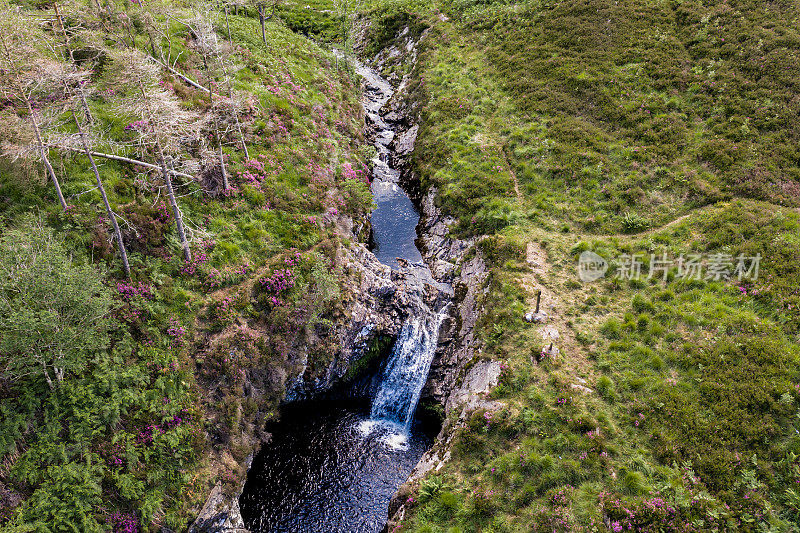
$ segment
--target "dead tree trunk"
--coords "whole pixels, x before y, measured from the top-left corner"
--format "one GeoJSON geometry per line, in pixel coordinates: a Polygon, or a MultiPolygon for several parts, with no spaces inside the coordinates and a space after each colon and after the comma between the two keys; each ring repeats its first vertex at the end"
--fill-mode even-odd
{"type": "Polygon", "coordinates": [[[30,114],[30,118],[35,134],[39,153],[43,163],[55,187],[58,199],[63,209],[66,210],[68,207],[62,192],[59,181],[49,160],[43,143],[39,127],[36,121],[34,113],[29,101],[23,94],[22,97],[25,98],[28,110],[30,114]]]}
{"type": "Polygon", "coordinates": [[[181,214],[175,197],[170,174],[166,166],[165,156],[164,156],[160,141],[157,141],[158,154],[163,178],[167,188],[168,195],[175,219],[176,223],[176,227],[182,247],[184,258],[187,262],[191,262],[191,250],[186,236],[181,214]]]}
{"type": "Polygon", "coordinates": [[[230,43],[232,44],[231,32],[229,24],[229,19],[228,8],[226,4],[224,7],[225,20],[229,44],[230,43]]]}
{"type": "Polygon", "coordinates": [[[216,130],[218,154],[218,160],[219,158],[223,182],[223,191],[228,190],[229,186],[229,181],[224,160],[224,156],[222,148],[222,144],[220,138],[219,129],[217,125],[216,130]]]}
{"type": "MultiPolygon", "coordinates": [[[[69,39],[67,35],[61,14],[58,7],[57,2],[54,6],[55,15],[60,27],[66,49],[73,69],[77,70],[77,67],[73,53],[69,43],[69,39]]],[[[82,107],[87,120],[90,125],[94,125],[94,120],[82,89],[79,92],[82,107]]]]}
{"type": "MultiPolygon", "coordinates": [[[[236,126],[243,152],[247,161],[250,159],[249,152],[245,140],[243,131],[238,116],[238,111],[234,105],[233,110],[235,121],[236,126]]],[[[233,104],[233,91],[229,82],[229,98],[233,104]]]]}
{"type": "Polygon", "coordinates": [[[223,192],[229,189],[228,177],[224,160],[224,156],[222,146],[222,142],[219,125],[219,117],[214,111],[213,106],[214,102],[212,82],[212,77],[210,73],[209,66],[206,54],[204,54],[203,57],[204,65],[208,78],[208,88],[210,104],[210,111],[214,128],[214,135],[217,145],[218,157],[223,183],[223,192]]]}
{"type": "Polygon", "coordinates": [[[191,86],[196,88],[202,91],[207,91],[209,90],[185,75],[176,70],[167,64],[161,61],[154,57],[150,56],[150,59],[167,70],[171,73],[185,82],[191,86]]]}
{"type": "MultiPolygon", "coordinates": [[[[100,157],[106,159],[114,160],[135,165],[157,170],[161,169],[160,165],[156,165],[142,161],[122,156],[112,154],[108,154],[95,151],[90,151],[91,155],[95,157],[100,157]]],[[[177,176],[189,179],[195,179],[192,175],[176,171],[173,169],[168,169],[171,175],[177,176]]],[[[56,146],[60,149],[79,151],[84,151],[68,146],[56,146]]]]}
{"type": "Polygon", "coordinates": [[[238,111],[234,104],[232,84],[231,77],[228,73],[223,62],[222,64],[223,72],[226,80],[228,91],[228,95],[231,102],[233,112],[236,126],[243,152],[247,161],[250,159],[249,152],[245,140],[244,135],[238,115],[238,111]]]}
{"type": "MultiPolygon", "coordinates": [[[[186,236],[181,214],[174,192],[171,179],[171,174],[167,169],[165,157],[161,141],[156,133],[155,139],[160,168],[167,188],[168,195],[175,219],[176,227],[183,251],[184,258],[187,262],[191,262],[191,250],[186,236]]],[[[148,101],[148,97],[143,84],[140,81],[139,86],[143,100],[144,106],[148,116],[148,120],[153,126],[153,115],[148,101]]]]}
{"type": "MultiPolygon", "coordinates": [[[[30,120],[33,127],[36,139],[38,151],[46,170],[54,184],[59,201],[64,211],[68,207],[63,195],[58,179],[48,157],[41,135],[38,123],[36,121],[36,116],[29,99],[25,92],[21,82],[15,75],[14,80],[19,97],[24,101],[29,114],[30,120]]],[[[2,43],[4,52],[9,65],[13,65],[13,61],[4,36],[0,33],[0,40],[2,43]]]]}
{"type": "Polygon", "coordinates": [[[121,232],[114,213],[111,207],[96,164],[88,145],[84,131],[79,122],[76,115],[73,112],[73,118],[76,125],[84,152],[89,159],[91,167],[95,176],[98,189],[100,191],[106,210],[108,216],[111,221],[120,254],[122,260],[126,278],[131,278],[129,261],[121,232]]]}
{"type": "Polygon", "coordinates": [[[262,38],[265,47],[267,46],[267,42],[265,32],[265,23],[264,4],[260,2],[257,6],[259,16],[259,20],[261,28],[262,38]]]}

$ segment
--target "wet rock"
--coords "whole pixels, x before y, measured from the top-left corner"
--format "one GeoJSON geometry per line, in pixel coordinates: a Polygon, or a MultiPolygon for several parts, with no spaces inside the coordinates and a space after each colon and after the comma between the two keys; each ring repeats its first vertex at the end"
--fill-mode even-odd
{"type": "Polygon", "coordinates": [[[378,298],[385,299],[391,298],[397,291],[396,287],[392,286],[382,286],[374,289],[374,293],[378,298]]]}
{"type": "Polygon", "coordinates": [[[475,335],[475,328],[479,315],[477,304],[487,273],[480,254],[476,255],[460,265],[461,274],[455,281],[455,298],[452,308],[452,320],[445,323],[441,329],[439,348],[432,364],[428,382],[423,393],[423,397],[432,397],[440,403],[445,404],[449,396],[459,383],[469,362],[473,360],[482,345],[475,335]],[[442,342],[441,339],[453,339],[449,342],[442,342]]]}
{"type": "Polygon", "coordinates": [[[386,122],[398,124],[403,122],[406,120],[405,116],[395,111],[391,111],[383,117],[386,122]]]}
{"type": "Polygon", "coordinates": [[[345,306],[345,319],[338,321],[333,332],[338,347],[328,367],[316,375],[308,375],[308,350],[296,350],[299,360],[286,394],[284,401],[288,402],[311,399],[320,396],[341,383],[355,363],[364,357],[372,340],[381,336],[396,336],[409,312],[415,297],[408,288],[408,282],[381,262],[361,244],[355,244],[343,251],[342,264],[350,273],[341,292],[349,297],[345,306]]]}

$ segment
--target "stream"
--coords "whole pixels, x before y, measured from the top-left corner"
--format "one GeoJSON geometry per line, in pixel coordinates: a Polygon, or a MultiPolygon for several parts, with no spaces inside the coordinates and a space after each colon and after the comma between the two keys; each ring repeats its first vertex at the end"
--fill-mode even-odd
{"type": "Polygon", "coordinates": [[[400,171],[392,167],[391,143],[395,135],[394,127],[384,119],[383,107],[393,94],[392,86],[374,71],[356,62],[356,71],[365,79],[365,91],[362,99],[368,123],[375,125],[372,192],[376,203],[372,216],[372,250],[380,262],[396,270],[404,269],[414,293],[412,311],[402,327],[390,354],[379,370],[377,391],[372,399],[333,402],[321,401],[285,406],[281,412],[281,420],[267,427],[272,436],[255,458],[239,501],[245,524],[252,533],[283,532],[324,533],[379,533],[386,525],[388,504],[399,486],[405,481],[420,458],[433,443],[433,436],[414,416],[436,349],[440,327],[447,311],[447,305],[432,310],[424,299],[426,284],[447,292],[451,289],[435,282],[415,244],[419,213],[409,197],[399,184],[400,171]]]}

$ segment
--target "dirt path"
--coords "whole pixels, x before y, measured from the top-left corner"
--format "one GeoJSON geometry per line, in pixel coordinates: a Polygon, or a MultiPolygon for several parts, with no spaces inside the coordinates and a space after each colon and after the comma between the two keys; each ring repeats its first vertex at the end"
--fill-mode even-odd
{"type": "Polygon", "coordinates": [[[547,314],[545,320],[539,323],[530,323],[528,327],[534,331],[534,340],[547,349],[552,344],[560,352],[555,356],[561,363],[560,368],[570,376],[572,381],[571,386],[576,390],[587,393],[593,392],[589,388],[594,372],[593,364],[589,361],[586,347],[577,342],[574,332],[563,313],[568,308],[561,294],[551,289],[548,285],[550,265],[545,251],[537,242],[529,241],[526,248],[526,259],[528,270],[520,275],[519,280],[526,293],[526,306],[532,313],[536,308],[537,295],[541,290],[540,311],[547,314]]]}

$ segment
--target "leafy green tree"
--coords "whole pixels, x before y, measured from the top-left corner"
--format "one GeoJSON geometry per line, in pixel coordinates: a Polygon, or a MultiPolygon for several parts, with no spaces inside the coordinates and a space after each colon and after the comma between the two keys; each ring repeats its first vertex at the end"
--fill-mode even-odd
{"type": "Polygon", "coordinates": [[[29,376],[42,375],[53,390],[68,372],[78,372],[84,368],[90,354],[108,345],[108,318],[111,302],[109,291],[103,286],[100,274],[91,266],[75,262],[59,237],[40,221],[28,221],[19,228],[7,232],[0,240],[0,369],[7,378],[19,379],[29,376]]]}

